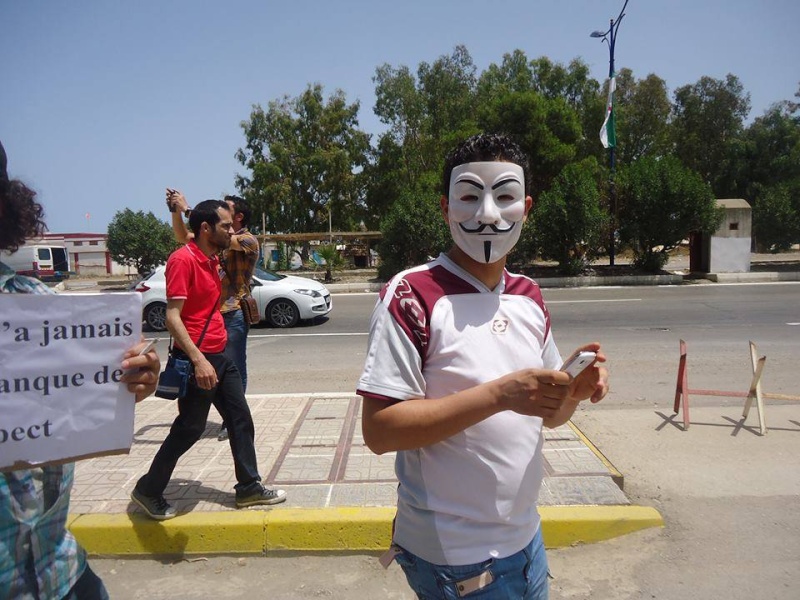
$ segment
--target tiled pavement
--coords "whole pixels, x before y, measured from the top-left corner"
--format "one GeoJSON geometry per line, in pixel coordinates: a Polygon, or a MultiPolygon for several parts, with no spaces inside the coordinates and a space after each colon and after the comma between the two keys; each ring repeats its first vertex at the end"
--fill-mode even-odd
{"type": "MultiPolygon", "coordinates": [[[[394,507],[396,499],[396,481],[393,468],[394,454],[374,455],[364,444],[361,434],[360,398],[347,394],[306,394],[302,395],[250,396],[248,400],[256,426],[256,451],[265,485],[287,489],[285,508],[394,507]]],[[[128,497],[136,481],[146,470],[168,431],[176,412],[174,402],[152,398],[137,405],[134,439],[130,454],[100,457],[78,463],[70,511],[75,514],[130,513],[142,512],[128,497]]],[[[546,430],[544,453],[546,475],[540,496],[540,505],[629,505],[629,501],[615,481],[621,483],[621,477],[574,428],[566,425],[554,430],[546,430]]],[[[207,429],[203,437],[179,462],[165,495],[180,513],[235,511],[233,487],[235,482],[233,464],[228,443],[216,440],[221,418],[212,408],[207,429]]]]}
{"type": "MultiPolygon", "coordinates": [[[[235,509],[234,472],[229,443],[216,440],[221,419],[212,407],[209,424],[201,440],[181,458],[164,496],[178,509],[179,517],[166,521],[152,521],[128,497],[136,481],[149,467],[176,414],[175,403],[151,397],[137,405],[133,444],[130,453],[81,461],[76,468],[69,527],[91,555],[141,555],[266,554],[276,552],[378,552],[390,545],[396,493],[392,454],[377,457],[366,448],[361,435],[360,398],[351,394],[301,394],[247,397],[256,425],[256,449],[262,476],[267,485],[287,490],[287,501],[276,506],[235,509]]],[[[622,477],[578,430],[568,425],[546,432],[544,455],[546,473],[539,502],[544,538],[549,548],[605,540],[646,527],[663,526],[663,520],[655,509],[632,505],[621,489],[622,477]]]]}

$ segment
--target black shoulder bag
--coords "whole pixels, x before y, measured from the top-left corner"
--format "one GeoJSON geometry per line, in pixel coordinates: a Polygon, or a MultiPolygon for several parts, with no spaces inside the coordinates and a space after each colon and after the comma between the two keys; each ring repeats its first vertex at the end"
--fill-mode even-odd
{"type": "MultiPolygon", "coordinates": [[[[179,358],[173,350],[172,337],[170,334],[169,353],[167,363],[165,369],[159,376],[157,387],[154,395],[161,398],[171,400],[183,398],[187,394],[189,381],[194,375],[194,367],[192,362],[186,358],[179,358]]],[[[208,327],[214,312],[218,308],[215,303],[203,329],[201,335],[196,344],[199,349],[208,327]]]]}

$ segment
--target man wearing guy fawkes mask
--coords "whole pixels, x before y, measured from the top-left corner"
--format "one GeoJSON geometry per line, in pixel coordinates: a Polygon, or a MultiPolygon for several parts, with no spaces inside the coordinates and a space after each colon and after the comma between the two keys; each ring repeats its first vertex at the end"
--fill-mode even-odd
{"type": "Polygon", "coordinates": [[[441,209],[455,242],[450,250],[429,263],[397,274],[383,289],[372,316],[368,353],[357,391],[363,398],[362,428],[366,444],[377,454],[397,451],[398,506],[392,547],[385,558],[399,562],[414,593],[425,598],[459,597],[474,593],[487,598],[519,598],[541,600],[548,597],[547,566],[536,503],[542,478],[542,426],[556,427],[568,421],[581,400],[600,401],[608,391],[607,370],[597,364],[606,361],[598,342],[580,347],[597,353],[597,362],[573,379],[559,369],[563,365],[550,328],[550,318],[537,284],[528,278],[505,271],[506,257],[518,240],[533,199],[527,194],[527,158],[506,136],[484,134],[465,140],[445,159],[441,209]]]}

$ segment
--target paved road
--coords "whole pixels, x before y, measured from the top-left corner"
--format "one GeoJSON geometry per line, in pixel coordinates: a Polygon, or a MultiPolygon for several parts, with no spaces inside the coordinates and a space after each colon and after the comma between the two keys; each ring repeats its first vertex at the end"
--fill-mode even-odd
{"type": "MultiPolygon", "coordinates": [[[[559,347],[564,355],[583,342],[596,339],[604,343],[613,375],[613,388],[606,404],[669,403],[674,395],[680,338],[688,343],[691,388],[743,390],[749,385],[749,339],[756,342],[760,354],[766,354],[765,389],[778,394],[800,394],[794,372],[800,347],[800,283],[747,285],[692,285],[661,287],[587,288],[568,290],[544,290],[559,347]]],[[[252,329],[249,340],[249,392],[258,393],[353,391],[364,360],[369,315],[375,300],[375,294],[335,295],[332,317],[324,322],[283,331],[261,327],[252,329]]]]}

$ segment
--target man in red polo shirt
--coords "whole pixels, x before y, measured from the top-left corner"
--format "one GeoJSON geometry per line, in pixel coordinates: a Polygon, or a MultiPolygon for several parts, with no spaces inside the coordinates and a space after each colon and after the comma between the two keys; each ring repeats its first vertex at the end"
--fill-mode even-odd
{"type": "Polygon", "coordinates": [[[162,496],[178,460],[203,435],[211,403],[215,406],[228,426],[237,482],[235,486],[237,507],[276,504],[284,501],[286,497],[284,490],[271,490],[264,487],[258,472],[254,444],[254,425],[244,394],[241,377],[234,362],[224,354],[227,338],[224,321],[219,310],[221,283],[218,253],[229,246],[233,231],[231,214],[226,203],[218,200],[205,200],[193,209],[188,223],[195,237],[186,245],[175,252],[168,259],[166,270],[167,292],[167,327],[175,340],[175,350],[181,358],[188,358],[194,364],[194,378],[186,395],[178,400],[178,414],[167,437],[154,458],[149,470],[136,484],[131,497],[152,519],[165,520],[177,516],[177,511],[162,496]]]}

